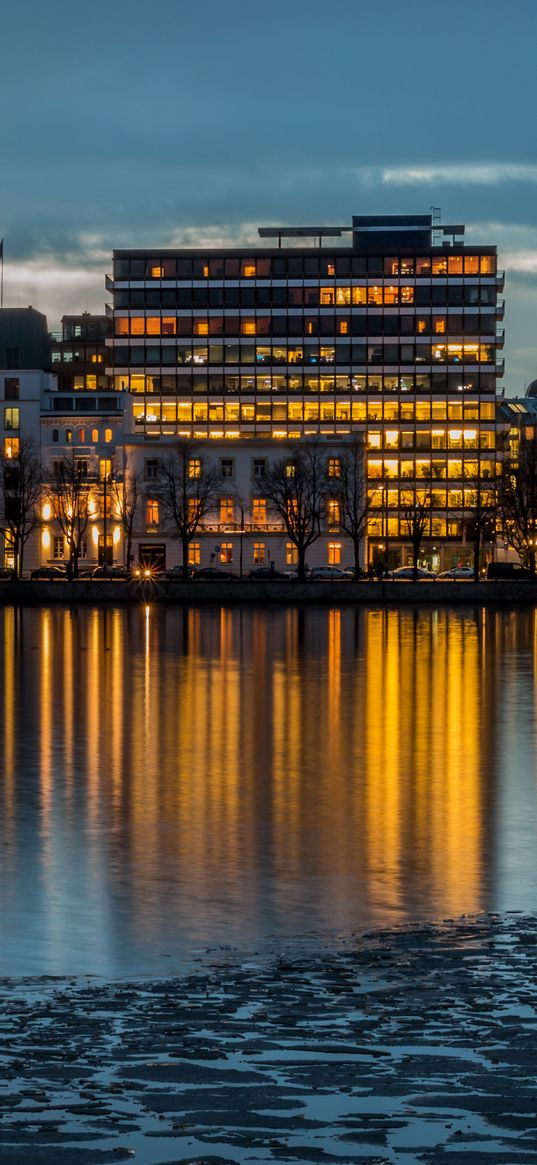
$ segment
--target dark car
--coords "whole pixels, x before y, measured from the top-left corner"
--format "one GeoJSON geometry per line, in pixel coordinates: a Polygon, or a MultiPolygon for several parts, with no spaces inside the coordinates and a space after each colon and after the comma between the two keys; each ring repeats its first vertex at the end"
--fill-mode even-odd
{"type": "Polygon", "coordinates": [[[249,577],[252,581],[266,581],[286,579],[288,577],[281,572],[269,567],[258,567],[250,570],[249,577]]]}
{"type": "Polygon", "coordinates": [[[11,581],[16,579],[16,572],[11,568],[3,567],[5,568],[0,568],[0,581],[11,581]]]}
{"type": "Polygon", "coordinates": [[[194,576],[194,581],[231,581],[234,576],[231,571],[221,570],[215,567],[207,567],[199,569],[194,576]]]}
{"type": "Polygon", "coordinates": [[[55,565],[45,565],[33,570],[30,576],[32,580],[64,580],[67,578],[65,569],[55,565]]]}
{"type": "MultiPolygon", "coordinates": [[[[165,578],[170,581],[183,581],[183,565],[176,565],[166,571],[165,578]]],[[[187,569],[188,577],[190,579],[194,578],[197,572],[195,566],[189,565],[187,569]]]]}
{"type": "Polygon", "coordinates": [[[102,565],[94,569],[91,576],[92,579],[101,579],[111,581],[127,581],[131,579],[131,574],[126,568],[119,566],[112,566],[102,565]]]}
{"type": "Polygon", "coordinates": [[[531,575],[530,571],[519,563],[503,562],[493,562],[488,564],[487,571],[487,579],[495,581],[530,581],[535,580],[535,576],[531,575]]]}

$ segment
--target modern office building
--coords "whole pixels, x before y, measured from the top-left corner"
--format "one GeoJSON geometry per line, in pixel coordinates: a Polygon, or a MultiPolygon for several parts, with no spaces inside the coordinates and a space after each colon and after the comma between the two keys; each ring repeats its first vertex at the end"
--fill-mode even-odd
{"type": "MultiPolygon", "coordinates": [[[[260,244],[245,249],[117,250],[107,288],[113,295],[113,335],[108,371],[126,401],[124,437],[128,458],[155,462],[178,437],[193,438],[221,460],[233,460],[244,483],[258,445],[276,457],[303,440],[318,439],[327,447],[362,432],[367,456],[368,558],[405,562],[413,510],[428,492],[431,510],[423,560],[443,567],[469,557],[465,521],[476,479],[491,480],[497,472],[496,392],[504,368],[500,360],[503,276],[498,273],[495,245],[464,245],[464,226],[442,226],[434,215],[354,217],[350,226],[259,229],[260,244]]],[[[328,537],[316,543],[315,561],[328,561],[328,537]]],[[[255,536],[253,504],[260,491],[252,487],[248,501],[252,540],[255,536]]],[[[216,541],[212,530],[207,552],[214,557],[216,541]]]]}

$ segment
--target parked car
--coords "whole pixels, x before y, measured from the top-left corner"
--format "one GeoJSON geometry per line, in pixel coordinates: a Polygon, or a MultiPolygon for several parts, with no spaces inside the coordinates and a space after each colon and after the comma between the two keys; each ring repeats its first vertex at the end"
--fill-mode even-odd
{"type": "MultiPolygon", "coordinates": [[[[183,565],[176,565],[166,571],[165,574],[166,579],[172,581],[183,581],[183,565]]],[[[188,578],[193,579],[197,572],[194,566],[188,565],[188,578]]],[[[143,568],[141,572],[143,575],[143,568]]]]}
{"type": "Polygon", "coordinates": [[[16,572],[11,568],[4,567],[0,569],[0,581],[11,581],[16,579],[16,572]]]}
{"type": "MultiPolygon", "coordinates": [[[[415,568],[412,566],[404,566],[384,573],[383,578],[388,579],[406,581],[414,581],[415,577],[415,568]]],[[[433,580],[438,577],[435,573],[424,568],[417,567],[417,576],[418,580],[433,580]]]]}
{"type": "Polygon", "coordinates": [[[91,579],[99,579],[111,581],[129,581],[132,577],[130,572],[126,568],[119,566],[102,565],[94,569],[91,575],[91,579]]]}
{"type": "Polygon", "coordinates": [[[205,567],[195,572],[194,581],[213,581],[217,582],[230,581],[234,578],[233,572],[224,570],[214,567],[205,567]]]}
{"type": "Polygon", "coordinates": [[[535,576],[532,576],[529,570],[519,563],[501,562],[488,563],[487,572],[487,579],[497,581],[535,581],[535,576]]]}
{"type": "Polygon", "coordinates": [[[352,575],[347,571],[337,566],[333,566],[329,565],[312,569],[310,576],[312,580],[352,581],[352,575]]]}
{"type": "Polygon", "coordinates": [[[31,571],[31,580],[49,580],[47,581],[66,579],[66,571],[65,569],[55,565],[44,565],[31,571]]]}
{"type": "Polygon", "coordinates": [[[453,567],[442,572],[437,577],[441,579],[459,579],[461,580],[474,578],[474,571],[472,567],[466,566],[461,566],[459,567],[453,567]]]}
{"type": "Polygon", "coordinates": [[[253,581],[264,581],[280,580],[288,578],[285,574],[270,567],[258,567],[250,570],[248,577],[253,581]]]}

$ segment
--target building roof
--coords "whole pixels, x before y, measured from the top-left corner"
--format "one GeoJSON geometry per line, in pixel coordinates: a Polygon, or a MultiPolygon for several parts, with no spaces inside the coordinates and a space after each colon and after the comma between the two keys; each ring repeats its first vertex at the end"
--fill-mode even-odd
{"type": "Polygon", "coordinates": [[[7,370],[50,370],[51,366],[50,346],[46,316],[30,307],[26,308],[0,308],[0,368],[7,370]]]}

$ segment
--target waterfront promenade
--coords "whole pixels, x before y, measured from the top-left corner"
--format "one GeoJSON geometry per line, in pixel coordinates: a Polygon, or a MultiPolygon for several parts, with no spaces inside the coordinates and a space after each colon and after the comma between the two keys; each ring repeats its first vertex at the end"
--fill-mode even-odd
{"type": "Polygon", "coordinates": [[[191,606],[214,604],[236,606],[277,604],[292,606],[298,604],[342,605],[355,604],[366,606],[410,604],[427,605],[534,605],[537,601],[537,582],[503,582],[458,580],[410,581],[283,581],[252,581],[246,578],[222,582],[179,582],[174,580],[126,581],[80,578],[71,582],[64,580],[0,581],[0,604],[116,604],[146,602],[174,603],[191,606]]]}

